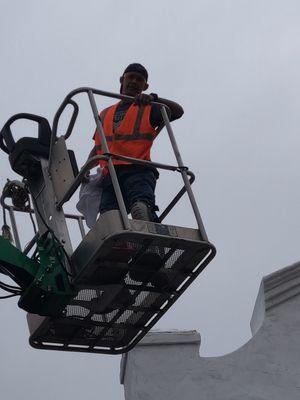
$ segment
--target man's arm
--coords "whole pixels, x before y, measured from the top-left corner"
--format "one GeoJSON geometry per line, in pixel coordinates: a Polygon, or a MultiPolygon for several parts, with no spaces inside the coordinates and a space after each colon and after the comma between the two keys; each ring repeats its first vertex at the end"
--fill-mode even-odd
{"type": "Polygon", "coordinates": [[[155,102],[157,102],[165,104],[170,109],[171,113],[169,117],[171,121],[181,118],[184,113],[182,106],[175,102],[170,100],[159,97],[158,95],[153,93],[148,95],[148,94],[141,93],[135,97],[135,104],[140,105],[147,105],[154,101],[155,102]]]}
{"type": "Polygon", "coordinates": [[[171,121],[181,118],[184,113],[184,111],[181,105],[171,100],[166,99],[153,95],[155,94],[150,94],[150,96],[154,99],[151,101],[154,101],[165,104],[170,109],[171,113],[171,114],[169,117],[171,121]]]}

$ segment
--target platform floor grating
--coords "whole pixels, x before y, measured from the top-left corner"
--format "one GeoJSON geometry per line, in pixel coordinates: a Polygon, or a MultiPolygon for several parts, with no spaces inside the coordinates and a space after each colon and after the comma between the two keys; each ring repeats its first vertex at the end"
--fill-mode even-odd
{"type": "Polygon", "coordinates": [[[163,239],[141,235],[140,239],[136,237],[129,240],[123,236],[107,240],[86,271],[77,282],[80,290],[77,296],[66,308],[62,316],[58,318],[48,318],[36,332],[31,336],[30,341],[33,346],[38,348],[85,351],[116,354],[128,351],[141,339],[167,310],[205,267],[214,256],[214,247],[209,243],[167,238],[163,239]]]}

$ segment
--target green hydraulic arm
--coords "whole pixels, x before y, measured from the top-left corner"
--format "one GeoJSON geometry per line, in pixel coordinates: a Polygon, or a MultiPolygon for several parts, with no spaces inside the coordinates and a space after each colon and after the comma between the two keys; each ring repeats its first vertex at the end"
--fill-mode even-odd
{"type": "Polygon", "coordinates": [[[20,298],[18,303],[19,307],[31,313],[38,314],[44,316],[57,316],[61,314],[70,300],[76,296],[77,292],[75,288],[70,284],[67,270],[65,268],[64,263],[66,256],[56,239],[49,233],[47,233],[37,240],[37,246],[33,257],[29,258],[19,250],[6,239],[0,236],[0,273],[7,275],[19,285],[20,291],[19,290],[20,298]]]}

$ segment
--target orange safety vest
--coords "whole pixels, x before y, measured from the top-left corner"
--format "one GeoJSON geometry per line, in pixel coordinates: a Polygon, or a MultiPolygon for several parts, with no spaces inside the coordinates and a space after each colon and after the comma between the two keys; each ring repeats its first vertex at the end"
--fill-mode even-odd
{"type": "MultiPolygon", "coordinates": [[[[139,106],[131,104],[126,113],[118,128],[114,130],[114,116],[119,103],[105,109],[100,113],[100,117],[110,153],[131,157],[144,160],[150,160],[150,151],[154,139],[158,135],[159,131],[150,124],[150,119],[151,105],[139,106]]],[[[96,130],[94,137],[97,155],[103,155],[103,149],[101,145],[101,140],[99,132],[96,130]]],[[[130,162],[116,159],[113,159],[113,165],[130,164],[130,162]]],[[[103,171],[105,175],[108,172],[107,167],[107,161],[100,161],[100,166],[105,169],[103,171]]]]}

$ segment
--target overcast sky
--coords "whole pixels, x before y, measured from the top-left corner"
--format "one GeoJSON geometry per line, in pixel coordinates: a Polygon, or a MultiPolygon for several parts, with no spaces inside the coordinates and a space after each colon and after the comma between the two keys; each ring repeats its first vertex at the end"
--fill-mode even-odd
{"type": "MultiPolygon", "coordinates": [[[[209,238],[216,245],[218,253],[215,259],[157,325],[156,329],[197,329],[202,336],[201,356],[214,356],[231,352],[251,338],[249,323],[260,282],[263,276],[299,260],[300,217],[299,158],[300,8],[299,0],[201,0],[179,1],[95,0],[77,1],[0,0],[0,52],[1,62],[0,85],[1,102],[0,123],[1,127],[10,116],[19,112],[28,112],[45,116],[51,123],[55,112],[67,93],[80,86],[89,86],[109,91],[119,92],[118,78],[130,62],[141,62],[149,71],[149,91],[178,101],[186,109],[183,118],[172,125],[185,163],[196,175],[194,191],[209,238]]],[[[119,383],[119,356],[108,356],[35,350],[29,347],[26,317],[13,300],[1,301],[0,362],[1,399],[16,400],[24,397],[33,400],[73,399],[123,399],[123,390],[119,383]]],[[[83,164],[92,146],[93,123],[88,108],[83,114],[69,144],[76,152],[79,166],[83,164]]],[[[161,209],[181,185],[180,177],[163,174],[156,194],[161,209]]],[[[195,223],[189,203],[185,200],[168,219],[170,223],[194,227],[195,223]]],[[[162,132],[153,152],[153,160],[169,163],[174,160],[166,133],[162,132]]],[[[3,152],[0,156],[0,183],[2,188],[7,178],[18,178],[10,170],[6,156],[3,152]]],[[[20,227],[25,243],[32,233],[22,218],[20,227]]],[[[75,199],[67,210],[74,210],[75,199]]]]}

